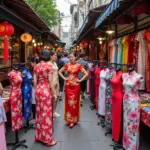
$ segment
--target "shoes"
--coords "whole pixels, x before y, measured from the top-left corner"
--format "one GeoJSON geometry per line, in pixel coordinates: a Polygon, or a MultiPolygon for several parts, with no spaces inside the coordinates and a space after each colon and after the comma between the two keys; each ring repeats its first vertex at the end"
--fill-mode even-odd
{"type": "Polygon", "coordinates": [[[68,126],[71,128],[75,127],[74,126],[74,124],[72,123],[68,126]]]}
{"type": "Polygon", "coordinates": [[[53,115],[55,116],[53,117],[60,117],[60,113],[59,115],[56,111],[53,115]]]}
{"type": "Polygon", "coordinates": [[[57,143],[57,141],[53,141],[50,143],[46,145],[48,146],[55,146],[57,143]]]}

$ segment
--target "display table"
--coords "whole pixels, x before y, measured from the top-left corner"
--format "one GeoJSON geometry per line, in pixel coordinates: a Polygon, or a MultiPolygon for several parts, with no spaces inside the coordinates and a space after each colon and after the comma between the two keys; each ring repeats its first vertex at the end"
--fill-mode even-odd
{"type": "Polygon", "coordinates": [[[150,127],[150,106],[146,107],[148,106],[144,107],[141,107],[141,120],[146,126],[150,127]]]}

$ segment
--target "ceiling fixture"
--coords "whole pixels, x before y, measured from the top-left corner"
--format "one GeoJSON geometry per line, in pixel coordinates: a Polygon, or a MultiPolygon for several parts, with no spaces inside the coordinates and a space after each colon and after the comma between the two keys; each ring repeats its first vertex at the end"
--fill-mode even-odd
{"type": "Polygon", "coordinates": [[[114,31],[111,27],[111,24],[108,28],[108,30],[106,30],[106,33],[111,35],[112,33],[113,35],[114,31]]]}

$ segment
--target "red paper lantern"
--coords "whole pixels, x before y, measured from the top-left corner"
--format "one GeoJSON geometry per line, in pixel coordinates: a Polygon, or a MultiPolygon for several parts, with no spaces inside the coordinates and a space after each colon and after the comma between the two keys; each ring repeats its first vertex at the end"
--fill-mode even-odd
{"type": "Polygon", "coordinates": [[[9,56],[8,47],[8,40],[7,36],[11,36],[14,32],[14,27],[10,24],[6,22],[4,22],[0,24],[0,35],[3,36],[4,36],[4,61],[6,61],[7,63],[8,59],[8,54],[9,56]]]}
{"type": "Polygon", "coordinates": [[[85,42],[84,45],[86,47],[88,47],[88,42],[85,42]]]}
{"type": "Polygon", "coordinates": [[[84,45],[81,41],[80,46],[80,47],[84,47],[84,45]]]}

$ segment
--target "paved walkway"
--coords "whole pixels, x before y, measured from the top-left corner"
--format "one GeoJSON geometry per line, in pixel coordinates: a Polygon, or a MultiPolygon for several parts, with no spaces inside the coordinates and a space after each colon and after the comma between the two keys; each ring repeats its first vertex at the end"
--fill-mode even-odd
{"type": "MultiPolygon", "coordinates": [[[[65,123],[63,119],[63,101],[59,103],[58,107],[58,111],[61,115],[61,117],[56,119],[55,124],[55,131],[54,136],[58,143],[56,146],[52,147],[47,147],[41,144],[37,143],[34,142],[34,130],[30,130],[26,133],[25,134],[23,128],[20,132],[20,138],[22,139],[26,139],[27,141],[28,149],[26,150],[113,150],[113,148],[109,146],[112,142],[111,135],[108,135],[106,138],[104,134],[106,132],[105,129],[104,129],[97,125],[98,120],[95,114],[96,114],[95,110],[91,111],[89,107],[90,103],[88,99],[84,101],[84,105],[81,111],[81,120],[79,124],[72,129],[68,128],[69,127],[65,125],[65,123]]],[[[144,142],[142,142],[140,150],[150,150],[150,145],[148,145],[149,142],[144,139],[145,135],[143,135],[142,140],[144,142]]],[[[7,140],[9,140],[9,141],[14,139],[13,133],[12,132],[8,132],[7,136],[7,140]]],[[[16,150],[24,150],[24,148],[19,148],[16,150]]],[[[13,148],[9,147],[8,150],[12,149],[13,148]]],[[[147,133],[146,134],[150,135],[150,133],[145,132],[147,133]]]]}

